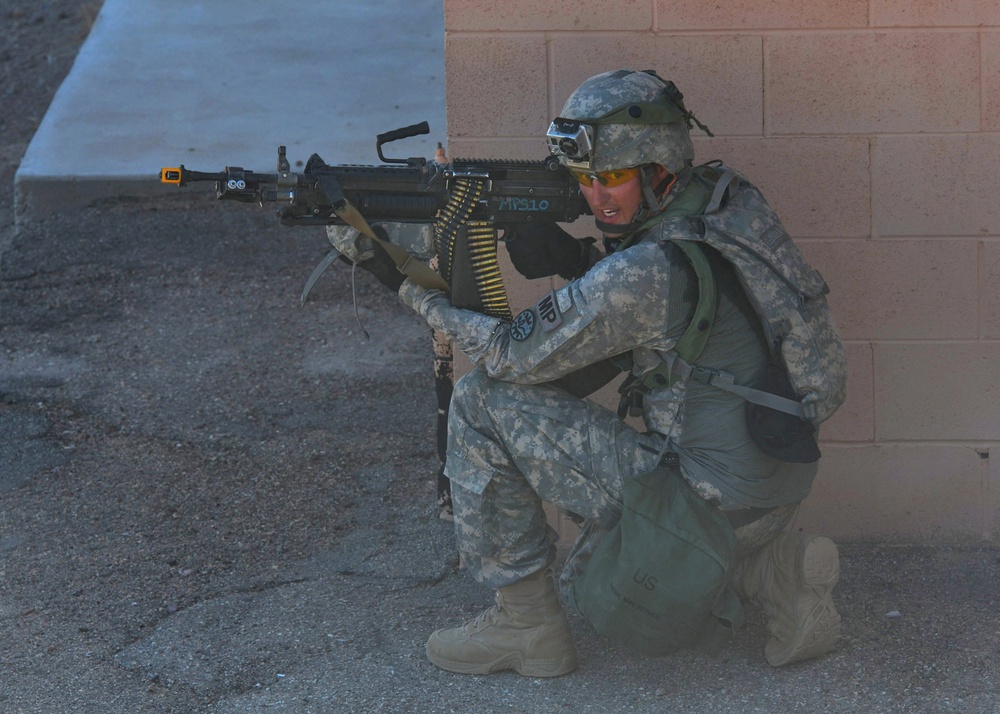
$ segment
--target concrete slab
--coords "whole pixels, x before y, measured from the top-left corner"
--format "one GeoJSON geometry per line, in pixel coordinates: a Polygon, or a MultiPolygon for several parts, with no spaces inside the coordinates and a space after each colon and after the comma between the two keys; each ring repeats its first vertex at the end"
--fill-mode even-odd
{"type": "Polygon", "coordinates": [[[398,156],[432,156],[436,142],[445,140],[443,16],[442,0],[381,0],[292,3],[270,0],[238,4],[184,0],[105,0],[97,21],[26,152],[15,178],[19,224],[48,213],[123,194],[154,195],[169,188],[157,185],[159,167],[182,163],[189,168],[211,171],[233,164],[260,171],[274,171],[278,144],[286,145],[292,165],[315,152],[331,163],[378,163],[374,135],[427,119],[433,133],[399,142],[398,156]]]}

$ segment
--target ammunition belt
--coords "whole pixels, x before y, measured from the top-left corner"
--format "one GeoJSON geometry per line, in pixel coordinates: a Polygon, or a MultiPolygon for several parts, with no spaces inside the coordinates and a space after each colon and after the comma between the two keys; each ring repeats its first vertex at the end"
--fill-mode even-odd
{"type": "Polygon", "coordinates": [[[469,220],[484,191],[484,181],[472,178],[456,178],[448,203],[441,211],[434,227],[436,248],[440,273],[452,289],[452,301],[456,306],[475,309],[493,317],[510,320],[512,316],[498,263],[496,229],[492,222],[469,220]],[[471,281],[474,285],[474,295],[466,295],[464,287],[471,281]]]}

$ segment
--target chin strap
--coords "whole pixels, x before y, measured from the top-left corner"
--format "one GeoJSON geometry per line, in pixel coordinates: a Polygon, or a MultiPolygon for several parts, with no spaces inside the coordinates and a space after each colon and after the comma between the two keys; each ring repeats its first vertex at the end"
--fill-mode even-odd
{"type": "Polygon", "coordinates": [[[607,223],[595,218],[595,223],[599,230],[607,236],[613,236],[615,240],[620,240],[626,235],[635,231],[644,222],[633,219],[631,223],[623,225],[621,224],[613,224],[607,223]]]}
{"type": "MultiPolygon", "coordinates": [[[[666,181],[662,182],[659,186],[654,187],[652,183],[654,175],[654,169],[652,164],[644,164],[639,167],[640,175],[640,183],[645,201],[636,214],[643,213],[648,217],[650,206],[657,206],[659,203],[659,196],[663,195],[663,188],[666,181]]],[[[668,174],[668,178],[672,177],[672,174],[668,174]]]]}

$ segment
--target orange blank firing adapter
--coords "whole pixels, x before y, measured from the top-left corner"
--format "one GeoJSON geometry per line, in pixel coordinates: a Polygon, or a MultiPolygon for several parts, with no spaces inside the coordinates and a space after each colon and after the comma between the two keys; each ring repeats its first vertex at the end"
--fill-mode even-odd
{"type": "Polygon", "coordinates": [[[165,167],[160,170],[160,183],[180,185],[182,180],[184,166],[180,166],[178,167],[165,167]]]}

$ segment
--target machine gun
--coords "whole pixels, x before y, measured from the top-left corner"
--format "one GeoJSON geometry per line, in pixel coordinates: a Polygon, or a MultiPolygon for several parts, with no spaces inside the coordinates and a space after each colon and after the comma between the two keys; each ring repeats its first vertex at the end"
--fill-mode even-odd
{"type": "MultiPolygon", "coordinates": [[[[217,173],[193,171],[181,166],[161,169],[160,182],[180,186],[203,181],[215,181],[217,198],[258,204],[277,203],[280,223],[288,226],[351,225],[386,248],[401,271],[423,285],[450,290],[453,304],[507,319],[511,316],[496,259],[497,228],[517,224],[572,221],[590,211],[575,180],[553,156],[540,161],[460,159],[444,162],[422,158],[385,158],[381,147],[390,142],[430,132],[426,121],[377,136],[376,150],[382,166],[330,165],[313,153],[301,173],[291,172],[284,145],[279,147],[276,173],[261,173],[230,166],[217,173]],[[389,221],[433,224],[439,275],[398,247],[378,239],[368,222],[389,221]]],[[[338,256],[332,254],[316,269],[320,272],[338,256]]]]}

